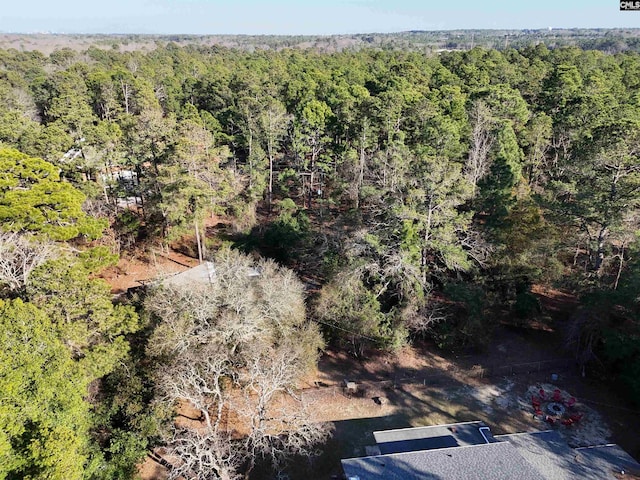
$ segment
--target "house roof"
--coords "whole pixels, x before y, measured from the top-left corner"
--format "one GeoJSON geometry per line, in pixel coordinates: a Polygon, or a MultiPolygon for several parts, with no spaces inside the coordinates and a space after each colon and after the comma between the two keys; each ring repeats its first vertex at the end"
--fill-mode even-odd
{"type": "Polygon", "coordinates": [[[162,283],[166,285],[181,286],[197,284],[203,284],[212,283],[215,276],[215,267],[213,262],[207,261],[197,266],[172,276],[166,278],[162,280],[162,283]]]}
{"type": "MultiPolygon", "coordinates": [[[[160,282],[165,285],[180,286],[188,286],[196,284],[209,284],[213,283],[216,275],[216,271],[214,263],[210,261],[206,261],[201,264],[177,274],[165,278],[160,282]]],[[[247,277],[253,277],[260,276],[260,271],[255,268],[248,268],[246,273],[247,277]]]]}
{"type": "Polygon", "coordinates": [[[597,480],[616,479],[614,475],[623,471],[640,474],[640,464],[618,446],[613,444],[598,446],[571,449],[556,430],[540,432],[496,436],[497,440],[511,442],[522,456],[547,478],[556,480],[571,479],[597,480]]]}
{"type": "Polygon", "coordinates": [[[382,454],[388,454],[462,446],[483,444],[493,441],[489,428],[481,421],[451,424],[379,431],[373,433],[375,439],[382,454]]]}
{"type": "Polygon", "coordinates": [[[514,446],[507,442],[498,442],[488,444],[436,449],[342,460],[342,464],[347,480],[370,480],[374,479],[397,480],[436,480],[493,479],[546,480],[541,474],[519,454],[514,446]]]}
{"type": "Polygon", "coordinates": [[[638,462],[625,451],[617,445],[613,444],[606,445],[576,448],[577,455],[576,462],[580,464],[587,464],[596,475],[592,477],[583,477],[586,478],[596,478],[600,479],[607,478],[615,478],[623,472],[628,475],[640,476],[640,463],[638,462]]]}
{"type": "Polygon", "coordinates": [[[591,478],[584,475],[574,464],[573,460],[575,453],[562,438],[557,431],[548,431],[503,435],[497,435],[495,440],[508,442],[514,446],[520,455],[524,458],[546,478],[550,479],[565,480],[580,478],[591,478]]]}
{"type": "Polygon", "coordinates": [[[358,480],[434,479],[443,480],[498,479],[542,479],[555,480],[572,479],[599,480],[623,478],[620,473],[640,475],[640,464],[617,445],[607,445],[572,449],[556,431],[549,431],[492,436],[482,421],[465,423],[373,432],[381,454],[359,458],[346,459],[341,461],[347,479],[358,480]],[[482,426],[484,437],[479,433],[482,426]]]}

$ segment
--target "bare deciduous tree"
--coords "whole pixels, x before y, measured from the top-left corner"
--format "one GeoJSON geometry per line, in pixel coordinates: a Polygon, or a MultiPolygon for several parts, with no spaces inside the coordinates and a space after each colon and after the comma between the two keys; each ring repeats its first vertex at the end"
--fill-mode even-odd
{"type": "Polygon", "coordinates": [[[464,234],[461,242],[468,256],[476,262],[478,266],[484,268],[488,266],[491,255],[493,254],[495,249],[493,245],[483,236],[481,232],[474,228],[469,228],[464,234]]]}
{"type": "Polygon", "coordinates": [[[55,255],[55,251],[54,246],[48,243],[36,242],[24,236],[17,233],[0,233],[0,285],[5,284],[12,290],[17,290],[27,285],[29,278],[29,274],[36,268],[55,255]]]}
{"type": "Polygon", "coordinates": [[[162,364],[156,372],[156,381],[164,401],[173,405],[184,401],[200,412],[200,422],[193,428],[176,428],[171,439],[167,441],[171,458],[176,458],[170,478],[209,479],[235,479],[238,472],[246,473],[252,469],[257,458],[269,461],[279,469],[291,455],[308,455],[328,435],[324,425],[313,425],[295,392],[295,385],[316,361],[318,349],[323,344],[317,327],[306,321],[302,285],[292,272],[269,261],[261,261],[256,265],[245,255],[228,252],[215,260],[215,273],[210,283],[197,285],[168,285],[155,289],[147,299],[146,305],[161,321],[151,338],[148,349],[162,364]],[[234,430],[222,420],[225,415],[234,419],[234,430]]]}
{"type": "Polygon", "coordinates": [[[195,352],[191,351],[172,362],[159,368],[157,375],[159,389],[163,392],[165,399],[172,403],[182,400],[187,402],[200,412],[202,420],[206,426],[214,431],[218,429],[226,401],[222,381],[230,372],[229,358],[219,344],[209,344],[195,352]],[[215,411],[214,419],[210,414],[215,411]]]}
{"type": "Polygon", "coordinates": [[[250,471],[258,457],[271,461],[278,470],[285,465],[287,459],[294,455],[312,456],[316,446],[327,438],[328,430],[324,424],[315,424],[310,421],[309,413],[295,393],[293,388],[304,369],[306,351],[302,345],[286,344],[273,348],[269,348],[263,351],[254,351],[249,357],[240,377],[240,383],[243,387],[242,406],[237,410],[251,426],[245,442],[247,451],[250,471]]]}
{"type": "Polygon", "coordinates": [[[447,321],[451,317],[451,313],[447,309],[445,305],[439,302],[433,301],[426,301],[424,307],[417,309],[414,311],[407,311],[403,312],[405,315],[407,328],[412,332],[419,335],[425,335],[432,331],[437,324],[447,321]]]}
{"type": "Polygon", "coordinates": [[[467,180],[473,185],[473,193],[475,195],[478,182],[488,174],[490,166],[489,155],[494,139],[492,133],[493,122],[490,110],[483,102],[476,102],[473,107],[470,113],[472,127],[471,146],[465,168],[465,173],[467,180]]]}
{"type": "Polygon", "coordinates": [[[171,455],[176,460],[172,462],[172,467],[169,471],[168,480],[182,479],[197,480],[236,480],[242,478],[242,474],[238,473],[243,462],[242,444],[230,438],[230,436],[211,429],[199,429],[176,428],[173,437],[168,443],[171,455]]]}

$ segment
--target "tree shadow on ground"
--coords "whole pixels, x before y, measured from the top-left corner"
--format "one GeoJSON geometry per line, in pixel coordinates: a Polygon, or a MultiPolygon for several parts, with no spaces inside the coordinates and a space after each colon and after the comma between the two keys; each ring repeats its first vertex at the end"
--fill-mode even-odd
{"type": "MultiPolygon", "coordinates": [[[[367,455],[366,447],[376,445],[372,432],[376,431],[478,420],[489,420],[485,416],[479,417],[480,408],[469,408],[462,402],[451,401],[444,392],[435,393],[435,385],[421,386],[404,386],[398,383],[386,382],[360,383],[361,391],[352,397],[345,396],[341,399],[345,404],[345,410],[353,408],[361,412],[363,403],[369,413],[374,415],[379,412],[380,416],[372,416],[340,420],[331,422],[333,430],[332,438],[323,446],[321,455],[314,459],[302,459],[292,466],[290,472],[292,480],[313,480],[341,478],[342,472],[340,460],[367,455]],[[420,390],[429,391],[428,395],[418,394],[420,390]],[[385,399],[384,404],[379,401],[381,397],[385,399]],[[368,401],[370,407],[366,407],[368,401]]],[[[450,377],[441,379],[447,390],[461,390],[465,385],[456,379],[450,377]]]]}

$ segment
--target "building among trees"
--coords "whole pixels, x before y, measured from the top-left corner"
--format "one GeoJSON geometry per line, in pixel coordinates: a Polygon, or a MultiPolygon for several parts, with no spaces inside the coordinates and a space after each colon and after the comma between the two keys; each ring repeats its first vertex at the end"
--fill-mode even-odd
{"type": "Polygon", "coordinates": [[[347,480],[397,480],[420,479],[461,480],[482,478],[493,479],[543,480],[575,479],[596,480],[627,478],[636,478],[640,473],[640,464],[616,444],[612,444],[575,448],[571,448],[556,430],[493,436],[489,428],[481,421],[373,432],[377,445],[366,450],[373,455],[341,460],[347,480]]]}

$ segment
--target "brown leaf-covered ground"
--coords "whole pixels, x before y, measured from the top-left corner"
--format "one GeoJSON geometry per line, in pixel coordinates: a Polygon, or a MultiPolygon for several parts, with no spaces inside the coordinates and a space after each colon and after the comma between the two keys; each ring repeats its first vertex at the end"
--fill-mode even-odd
{"type": "MultiPolygon", "coordinates": [[[[393,353],[369,352],[365,358],[357,358],[344,350],[329,349],[321,356],[316,373],[308,377],[300,387],[303,401],[312,413],[314,421],[332,423],[333,437],[323,449],[323,453],[310,467],[306,461],[299,462],[298,474],[306,480],[327,479],[341,472],[339,459],[365,454],[365,447],[374,443],[372,431],[384,429],[477,420],[485,421],[496,434],[548,429],[548,425],[534,416],[530,403],[531,389],[550,384],[550,375],[555,372],[560,377],[552,385],[577,398],[591,419],[565,433],[579,437],[583,443],[608,441],[618,443],[636,458],[640,455],[640,438],[635,434],[640,428],[640,416],[616,394],[597,380],[581,377],[572,361],[546,363],[551,359],[566,359],[570,357],[563,349],[562,327],[577,304],[575,297],[567,292],[535,286],[534,293],[538,296],[548,319],[544,329],[531,330],[505,325],[498,327],[491,345],[486,351],[470,355],[458,355],[440,352],[433,344],[420,343],[393,353]],[[356,382],[358,391],[350,394],[344,388],[345,381],[356,382]]],[[[139,258],[124,258],[117,267],[109,270],[102,275],[112,286],[114,294],[163,274],[181,271],[198,263],[193,258],[171,251],[170,256],[150,255],[139,258]]],[[[159,480],[164,478],[165,469],[149,457],[140,467],[142,480],[159,480]]]]}

